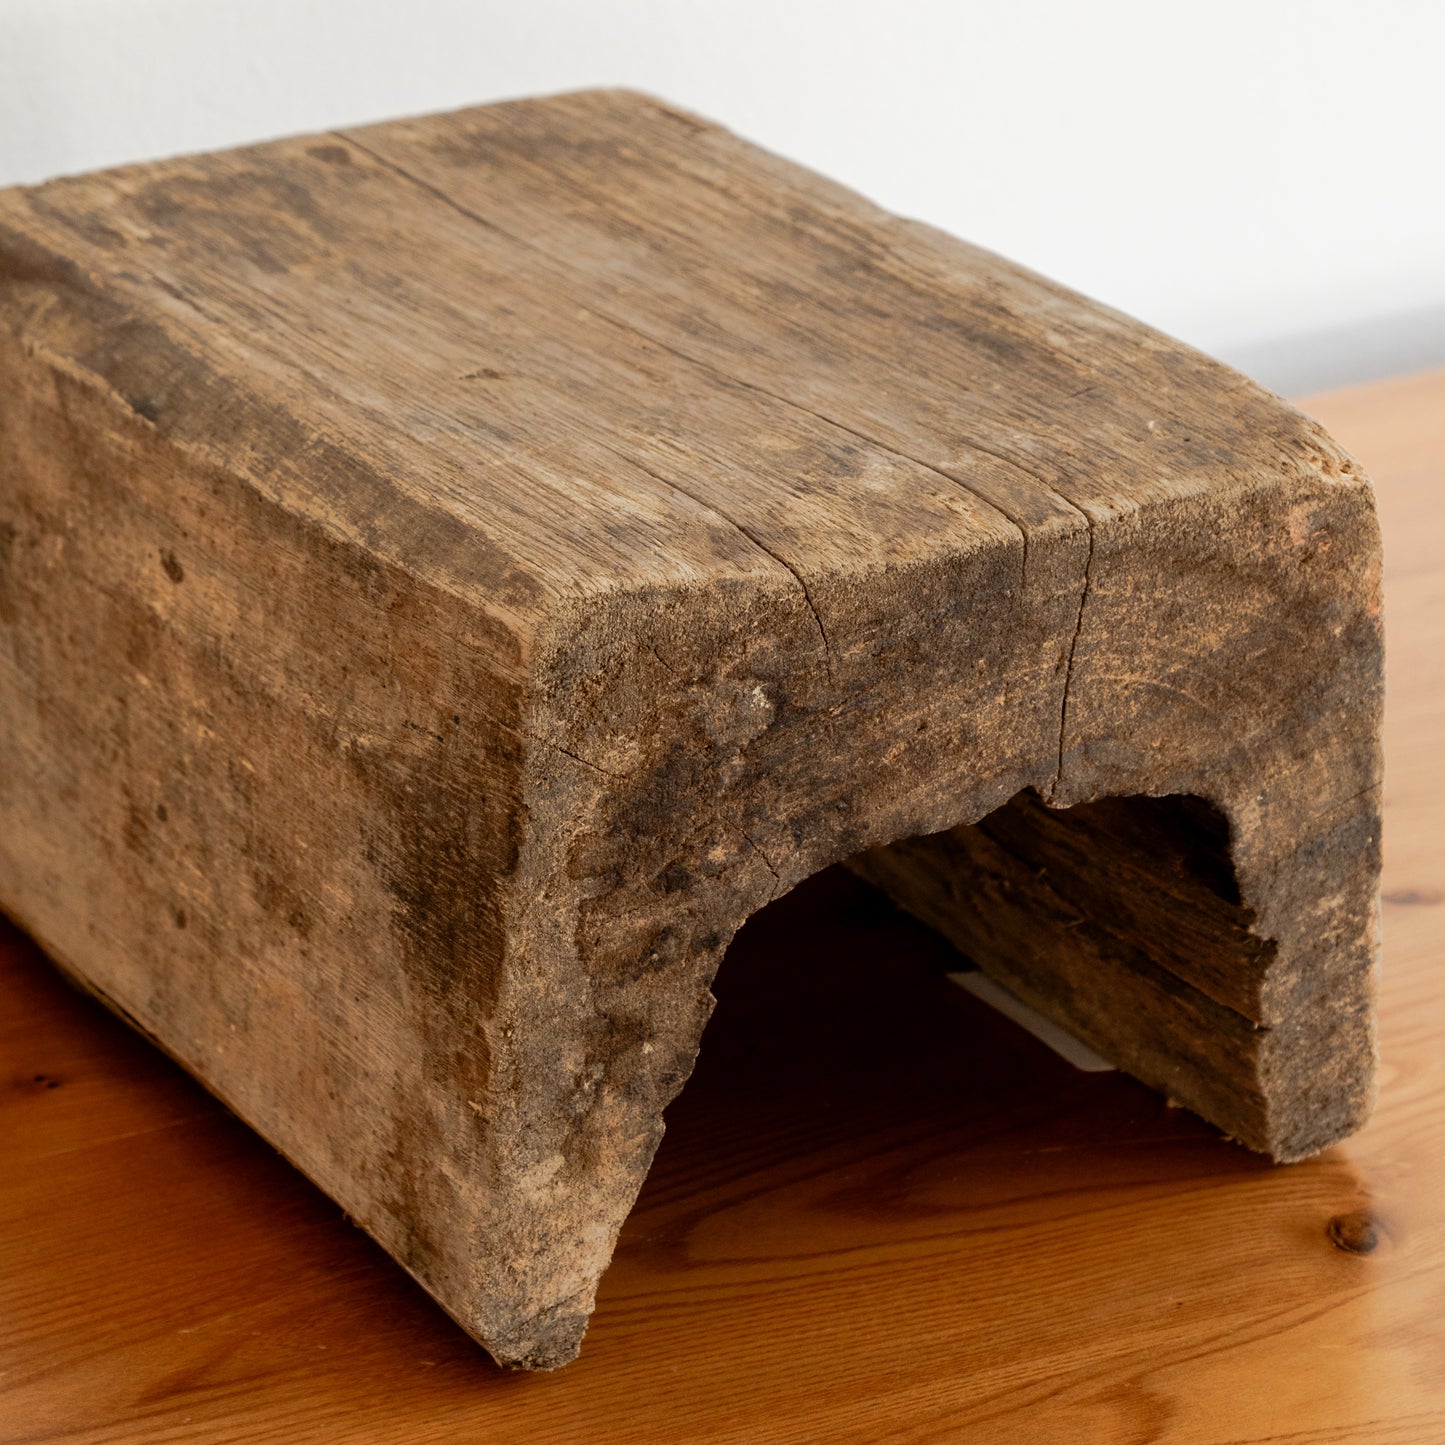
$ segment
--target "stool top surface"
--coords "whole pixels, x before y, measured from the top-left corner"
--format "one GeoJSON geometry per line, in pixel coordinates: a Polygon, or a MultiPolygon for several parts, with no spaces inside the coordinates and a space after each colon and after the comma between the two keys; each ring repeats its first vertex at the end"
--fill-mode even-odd
{"type": "Polygon", "coordinates": [[[891,214],[710,124],[637,93],[598,91],[510,103],[124,168],[0,193],[0,319],[123,402],[132,423],[151,427],[379,553],[520,618],[557,595],[753,578],[790,586],[978,548],[1020,547],[1200,489],[1250,487],[1347,463],[1315,425],[1252,383],[1175,341],[989,253],[891,214]]]}

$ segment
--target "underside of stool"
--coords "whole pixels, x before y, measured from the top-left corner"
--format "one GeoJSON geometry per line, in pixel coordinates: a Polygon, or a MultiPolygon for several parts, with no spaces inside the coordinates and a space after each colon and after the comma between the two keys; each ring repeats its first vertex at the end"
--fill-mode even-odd
{"type": "Polygon", "coordinates": [[[747,917],[817,870],[845,860],[1043,1012],[1158,1090],[1279,1161],[1308,1156],[1359,1127],[1372,1099],[1381,661],[1377,536],[1368,482],[1311,420],[1208,358],[994,256],[889,214],[704,122],[638,95],[595,91],[82,176],[0,195],[0,902],[67,968],[190,1069],[327,1191],[504,1364],[550,1368],[575,1356],[599,1280],[697,1053],[722,952],[747,917]]]}

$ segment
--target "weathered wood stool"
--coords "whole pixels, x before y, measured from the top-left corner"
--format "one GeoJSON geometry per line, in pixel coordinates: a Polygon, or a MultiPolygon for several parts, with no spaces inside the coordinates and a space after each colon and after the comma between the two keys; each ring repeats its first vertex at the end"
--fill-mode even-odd
{"type": "Polygon", "coordinates": [[[0,902],[71,971],[194,1072],[345,1207],[501,1362],[547,1368],[575,1355],[605,1265],[699,1046],[718,959],[745,918],[809,874],[846,858],[1050,1017],[1254,1149],[1296,1160],[1358,1127],[1371,1098],[1381,665],[1377,538],[1368,483],[1315,424],[1236,374],[1139,324],[926,227],[900,220],[699,120],[635,95],[591,92],[131,168],[0,193],[0,717],[0,902]]]}

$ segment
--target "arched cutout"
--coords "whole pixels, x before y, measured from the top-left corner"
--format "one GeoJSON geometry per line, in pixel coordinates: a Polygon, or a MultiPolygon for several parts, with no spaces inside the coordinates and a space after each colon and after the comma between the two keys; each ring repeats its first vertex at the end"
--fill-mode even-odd
{"type": "Polygon", "coordinates": [[[1267,1031],[1260,995],[1276,946],[1253,931],[1254,916],[1244,904],[1229,851],[1229,821],[1215,806],[1193,795],[1116,797],[1056,810],[1028,789],[974,825],[901,841],[857,855],[847,865],[955,945],[978,966],[1109,1059],[1258,1148],[1267,1123],[1258,1067],[1259,1035],[1267,1031]]]}

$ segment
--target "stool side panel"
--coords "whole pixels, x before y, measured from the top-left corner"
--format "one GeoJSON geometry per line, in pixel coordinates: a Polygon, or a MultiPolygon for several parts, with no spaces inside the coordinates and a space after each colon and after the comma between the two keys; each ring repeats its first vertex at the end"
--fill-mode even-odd
{"type": "Polygon", "coordinates": [[[476,1275],[475,1220],[485,1212],[492,1097],[489,1018],[504,990],[509,921],[526,851],[524,689],[511,662],[528,640],[516,637],[498,659],[467,639],[476,621],[454,597],[331,535],[163,437],[87,374],[56,362],[23,333],[0,327],[0,818],[0,903],[79,979],[160,1044],[330,1194],[462,1318],[476,1275]]]}

